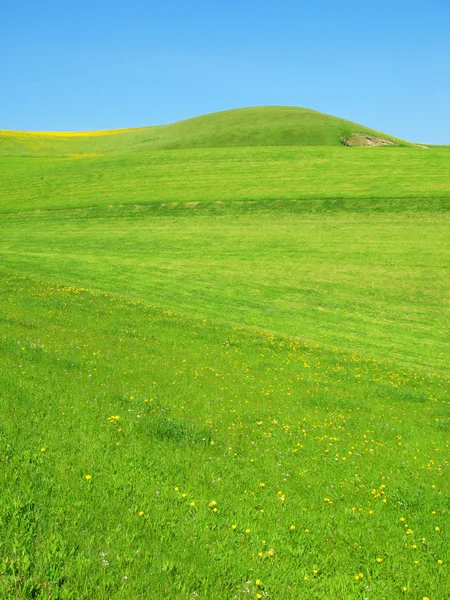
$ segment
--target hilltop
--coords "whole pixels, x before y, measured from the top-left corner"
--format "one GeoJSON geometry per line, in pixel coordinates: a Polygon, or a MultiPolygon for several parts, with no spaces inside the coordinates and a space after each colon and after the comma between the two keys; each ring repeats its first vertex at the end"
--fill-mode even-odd
{"type": "Polygon", "coordinates": [[[0,131],[0,155],[34,155],[47,156],[80,154],[89,155],[171,149],[271,146],[320,146],[327,147],[347,145],[404,145],[409,146],[414,145],[352,122],[301,107],[252,107],[214,113],[185,120],[168,125],[106,131],[78,132],[32,132],[0,131]]]}

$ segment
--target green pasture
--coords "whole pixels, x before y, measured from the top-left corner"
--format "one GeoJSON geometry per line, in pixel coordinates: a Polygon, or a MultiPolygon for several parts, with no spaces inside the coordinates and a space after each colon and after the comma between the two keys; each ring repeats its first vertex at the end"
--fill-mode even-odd
{"type": "Polygon", "coordinates": [[[135,151],[178,149],[268,146],[274,147],[293,146],[341,146],[343,140],[356,133],[372,135],[402,146],[415,146],[410,143],[376,131],[356,123],[300,107],[276,107],[253,107],[213,113],[166,125],[109,131],[85,132],[49,132],[45,133],[0,131],[0,154],[24,156],[44,156],[114,154],[135,151]]]}
{"type": "MultiPolygon", "coordinates": [[[[190,149],[137,148],[136,132],[55,139],[34,134],[34,151],[26,139],[15,145],[13,133],[0,139],[0,599],[28,600],[255,599],[441,600],[450,596],[448,527],[450,255],[450,156],[446,148],[381,147],[377,148],[289,147],[283,132],[290,113],[287,109],[262,122],[249,113],[237,128],[271,132],[274,147],[200,147],[206,124],[174,125],[191,128],[190,149]]],[[[208,121],[217,146],[224,145],[225,116],[208,121]]]]}
{"type": "Polygon", "coordinates": [[[361,206],[364,213],[381,205],[381,209],[429,209],[423,200],[430,199],[439,204],[442,199],[447,209],[450,196],[449,173],[449,152],[441,149],[428,150],[417,148],[280,148],[222,148],[145,152],[82,158],[0,157],[1,184],[0,213],[9,211],[53,209],[125,205],[139,205],[177,203],[180,208],[188,203],[288,201],[299,200],[307,204],[308,210],[341,208],[349,203],[352,209],[361,206]]]}
{"type": "Polygon", "coordinates": [[[449,320],[449,213],[443,211],[367,212],[331,211],[292,211],[289,205],[276,208],[270,206],[245,210],[238,207],[199,211],[194,207],[180,212],[173,208],[162,214],[153,211],[117,209],[28,212],[5,216],[0,249],[3,264],[11,269],[60,284],[81,286],[189,314],[209,317],[235,325],[251,326],[331,348],[340,348],[360,355],[443,372],[447,371],[450,346],[447,327],[449,320]]]}

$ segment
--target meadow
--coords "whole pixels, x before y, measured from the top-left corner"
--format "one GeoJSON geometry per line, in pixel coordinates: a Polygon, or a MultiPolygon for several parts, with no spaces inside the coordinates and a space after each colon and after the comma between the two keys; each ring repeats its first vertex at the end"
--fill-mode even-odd
{"type": "MultiPolygon", "coordinates": [[[[216,125],[196,136],[195,124],[173,126],[166,143],[181,147],[142,148],[143,130],[92,136],[4,135],[0,140],[0,458],[0,599],[255,599],[441,600],[450,596],[448,524],[449,390],[449,262],[450,155],[447,148],[422,149],[408,144],[378,148],[347,148],[334,144],[288,145],[292,114],[286,112],[270,117],[280,125],[274,138],[254,134],[253,112],[247,114],[255,144],[224,147],[224,131],[216,125]]],[[[327,122],[326,137],[333,140],[345,125],[327,122]]],[[[233,126],[247,144],[240,114],[233,126]]],[[[322,129],[312,140],[323,143],[322,129]]]]}

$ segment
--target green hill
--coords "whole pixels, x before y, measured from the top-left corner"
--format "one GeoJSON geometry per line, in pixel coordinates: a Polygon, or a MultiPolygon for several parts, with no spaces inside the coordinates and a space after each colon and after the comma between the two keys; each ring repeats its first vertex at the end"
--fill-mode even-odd
{"type": "Polygon", "coordinates": [[[123,131],[69,134],[5,133],[0,148],[0,548],[0,600],[161,600],[204,600],[449,599],[448,488],[450,265],[450,152],[445,148],[346,148],[339,142],[377,144],[383,137],[341,120],[298,108],[257,108],[219,113],[163,127],[123,131]]]}
{"type": "Polygon", "coordinates": [[[308,109],[296,107],[253,107],[214,113],[162,126],[106,131],[67,133],[0,131],[0,155],[29,155],[52,156],[56,155],[121,153],[125,152],[170,149],[269,146],[341,146],[343,142],[349,145],[378,145],[385,143],[396,145],[412,145],[407,142],[391,137],[358,124],[308,109]]]}

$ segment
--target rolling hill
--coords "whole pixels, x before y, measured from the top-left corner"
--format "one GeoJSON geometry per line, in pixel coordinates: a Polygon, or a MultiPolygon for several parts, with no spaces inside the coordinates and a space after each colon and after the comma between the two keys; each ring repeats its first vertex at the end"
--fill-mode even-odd
{"type": "Polygon", "coordinates": [[[85,154],[89,155],[126,152],[171,149],[270,146],[342,146],[343,142],[349,145],[375,145],[382,144],[412,146],[412,144],[373,130],[356,123],[304,108],[294,107],[254,107],[219,112],[189,119],[167,125],[131,129],[85,132],[24,132],[0,131],[0,154],[52,156],[57,155],[85,154]]]}
{"type": "Polygon", "coordinates": [[[448,487],[450,265],[450,153],[447,148],[398,147],[403,143],[354,124],[300,108],[268,108],[228,111],[162,127],[72,134],[3,132],[0,141],[0,526],[0,599],[23,600],[209,600],[422,599],[449,598],[448,487]],[[394,141],[385,148],[344,148],[341,137],[348,143],[394,141]]]}

